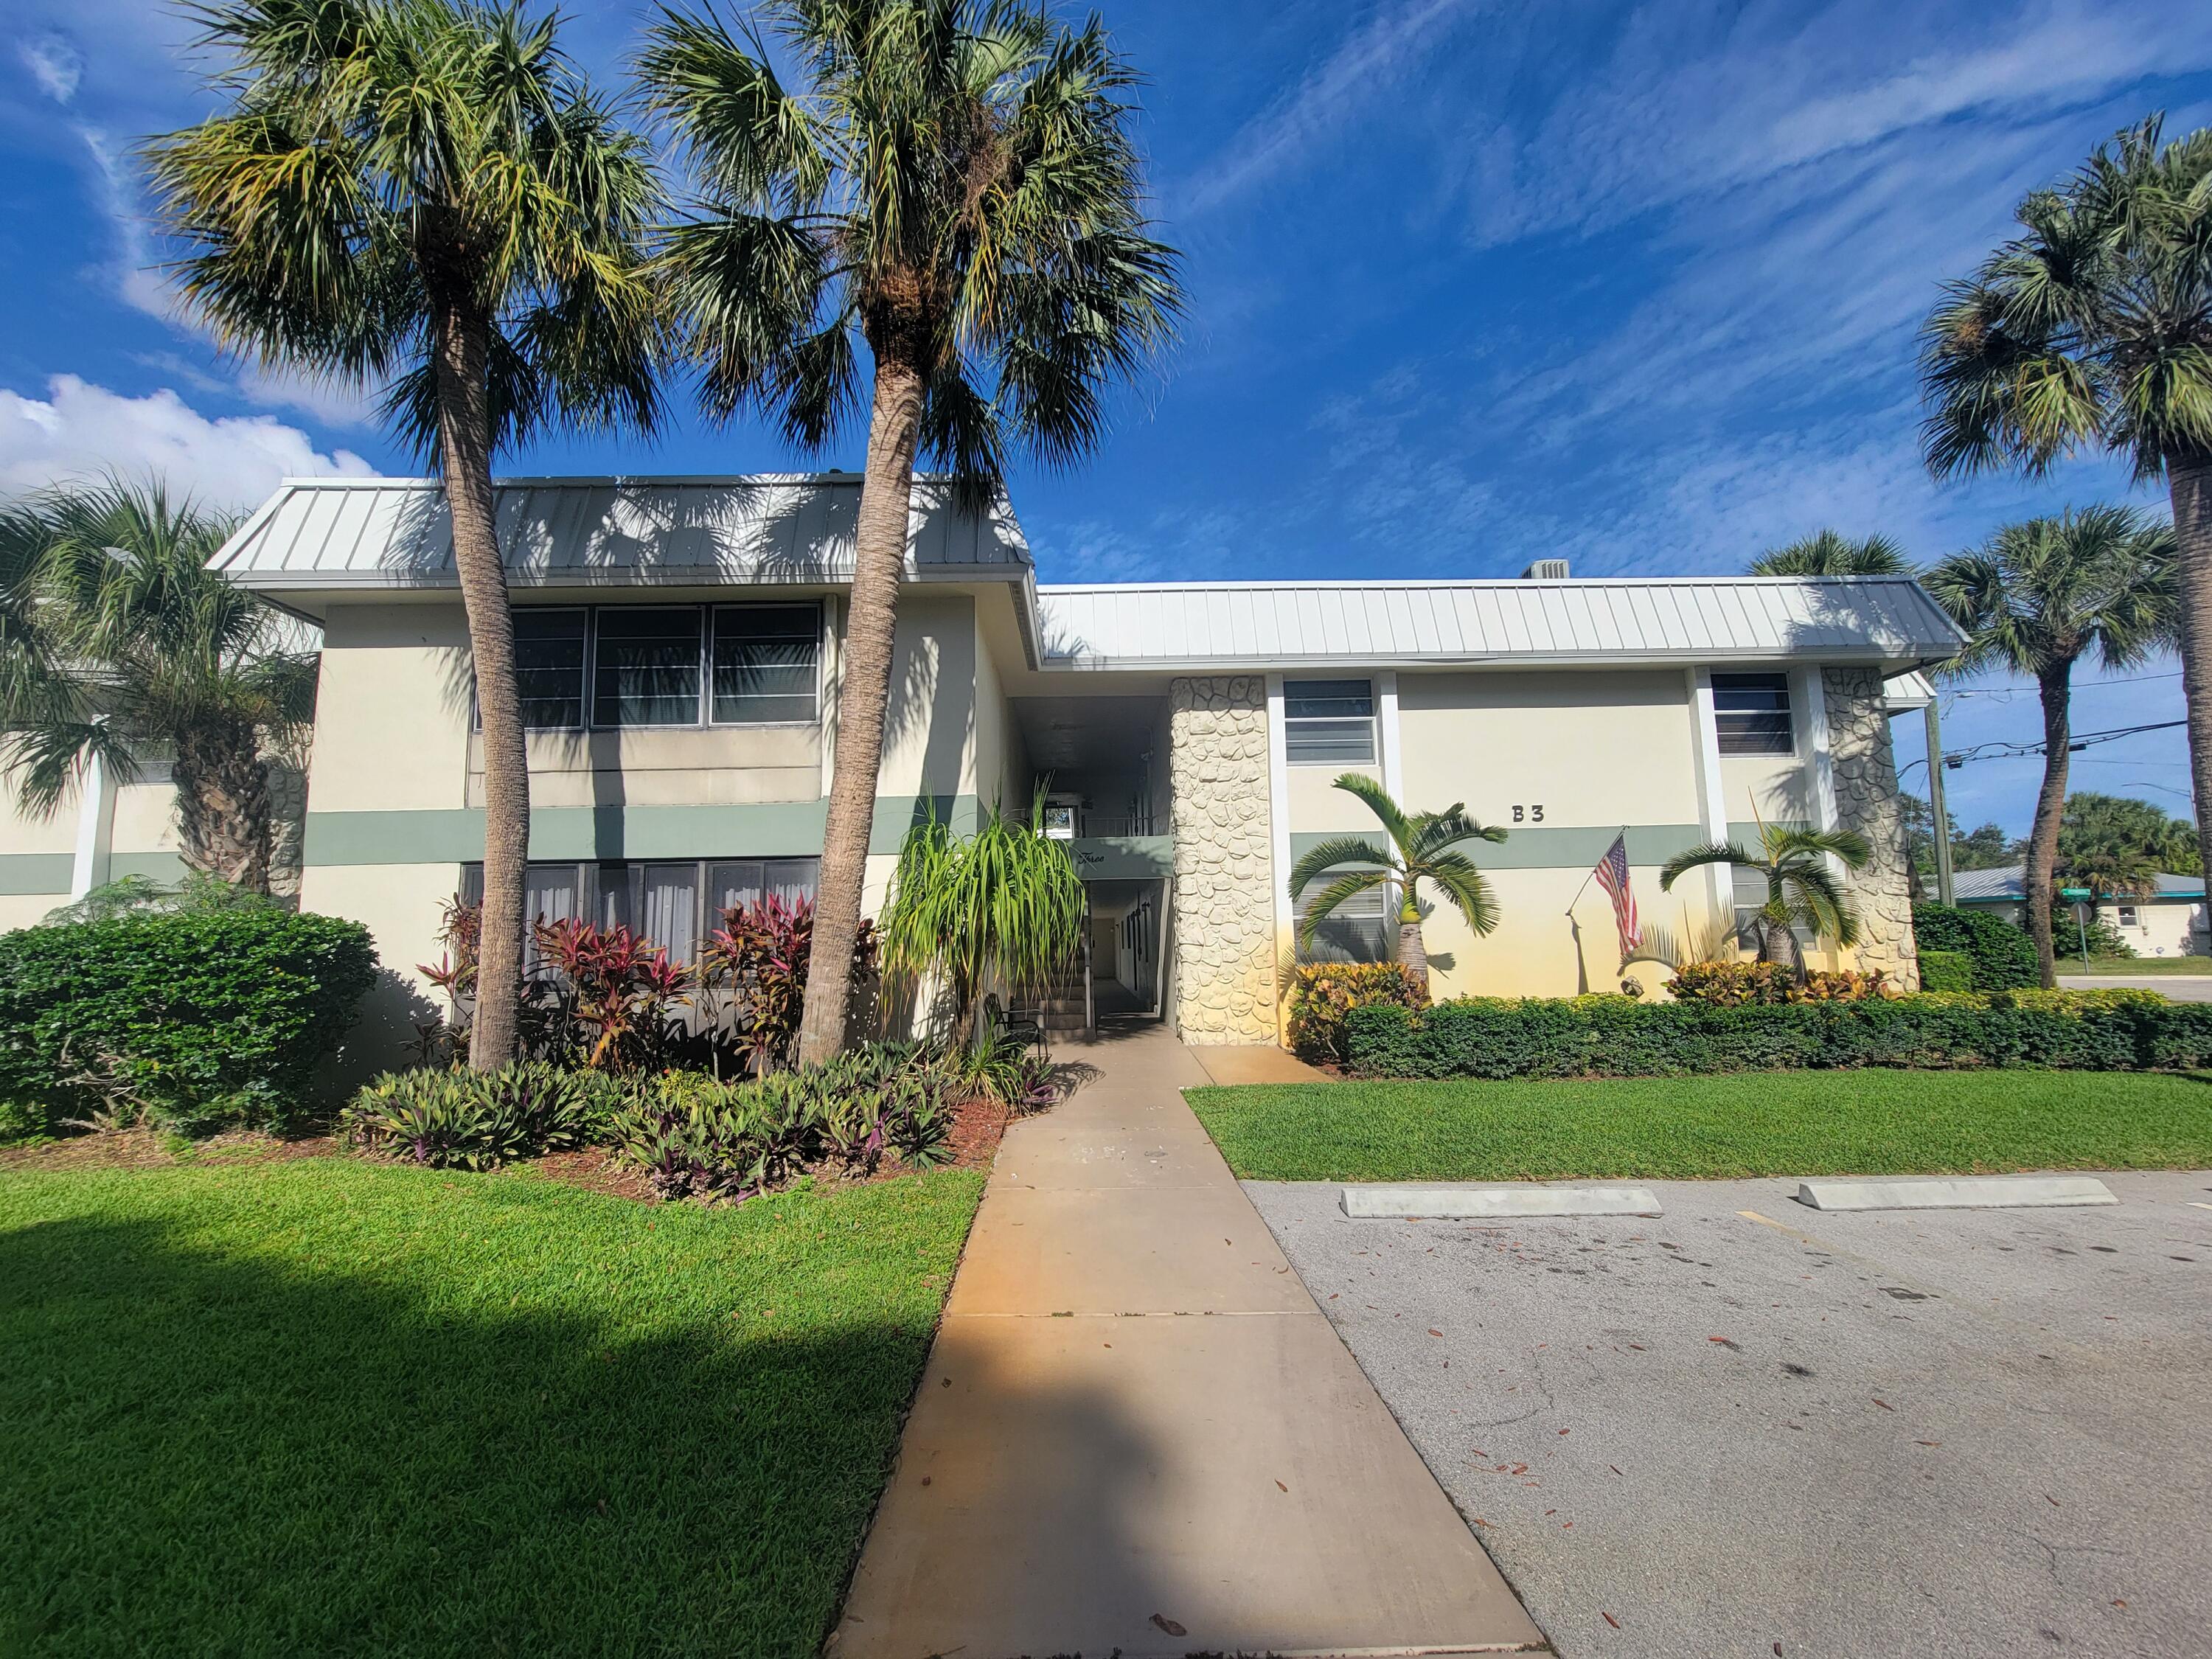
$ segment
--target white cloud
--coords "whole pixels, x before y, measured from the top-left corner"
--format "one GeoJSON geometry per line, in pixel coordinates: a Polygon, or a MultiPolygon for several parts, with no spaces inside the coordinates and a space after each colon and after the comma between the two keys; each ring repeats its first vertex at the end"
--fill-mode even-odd
{"type": "Polygon", "coordinates": [[[1221,153],[1177,193],[1182,213],[1200,214],[1294,165],[1316,146],[1343,136],[1359,112],[1388,94],[1407,73],[1433,53],[1444,30],[1470,11],[1469,0],[1408,0],[1382,10],[1348,36],[1297,85],[1238,130],[1221,153]]]}
{"type": "Polygon", "coordinates": [[[58,33],[46,32],[19,40],[16,55],[46,95],[57,103],[66,106],[71,102],[80,85],[85,65],[82,54],[68,39],[58,33]]]}
{"type": "Polygon", "coordinates": [[[174,488],[220,507],[243,507],[258,504],[284,476],[368,476],[374,469],[351,451],[319,452],[307,434],[269,416],[209,419],[166,388],[139,398],[126,397],[70,374],[52,378],[45,398],[30,398],[0,387],[0,492],[16,493],[110,471],[127,476],[160,475],[174,488]]]}

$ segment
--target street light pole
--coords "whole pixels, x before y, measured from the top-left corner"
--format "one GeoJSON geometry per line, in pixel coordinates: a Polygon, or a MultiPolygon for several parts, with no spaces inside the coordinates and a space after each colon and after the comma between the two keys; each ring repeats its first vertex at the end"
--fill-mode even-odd
{"type": "Polygon", "coordinates": [[[1949,823],[1944,794],[1943,765],[1937,702],[1932,696],[1924,708],[1927,756],[1938,902],[1947,907],[1955,904],[1952,851],[1948,836],[1949,823]]]}

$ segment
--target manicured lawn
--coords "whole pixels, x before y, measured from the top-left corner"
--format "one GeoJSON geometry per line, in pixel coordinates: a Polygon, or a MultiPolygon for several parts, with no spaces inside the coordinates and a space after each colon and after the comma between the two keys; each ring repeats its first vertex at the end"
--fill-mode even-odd
{"type": "Polygon", "coordinates": [[[647,1206],[517,1175],[478,1176],[311,1158],[278,1164],[0,1175],[0,1654],[815,1654],[843,1590],[981,1189],[981,1174],[953,1170],[839,1191],[797,1192],[724,1210],[647,1206]]]}
{"type": "Polygon", "coordinates": [[[1928,1173],[2054,1168],[2212,1168],[2212,1079],[2197,1075],[2002,1071],[1943,1073],[1869,1069],[1671,1079],[1522,1082],[1377,1082],[1196,1088],[1190,1102],[1239,1177],[1264,1180],[1499,1180],[1584,1177],[1720,1178],[1765,1175],[1928,1173]]]}
{"type": "Polygon", "coordinates": [[[2057,972],[2062,975],[2087,974],[2095,976],[2155,976],[2161,975],[2212,976],[2212,957],[2137,957],[2134,958],[2092,957],[2086,971],[2078,955],[2068,957],[2062,949],[2057,959],[2057,972]]]}

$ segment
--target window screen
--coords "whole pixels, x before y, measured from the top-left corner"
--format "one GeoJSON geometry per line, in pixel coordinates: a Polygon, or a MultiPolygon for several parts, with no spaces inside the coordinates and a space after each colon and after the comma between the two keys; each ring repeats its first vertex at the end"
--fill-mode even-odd
{"type": "Polygon", "coordinates": [[[1284,703],[1285,759],[1291,764],[1365,764],[1376,760],[1376,735],[1371,681],[1359,680],[1286,680],[1284,703]]]}
{"type": "Polygon", "coordinates": [[[514,618],[515,661],[524,725],[528,729],[563,729],[579,727],[583,724],[586,614],[582,610],[516,610],[514,618]]]}
{"type": "Polygon", "coordinates": [[[686,726],[699,723],[701,691],[701,612],[696,608],[623,608],[603,609],[597,613],[592,720],[599,726],[686,726]]]}
{"type": "Polygon", "coordinates": [[[718,723],[762,723],[812,720],[815,717],[820,614],[815,606],[718,606],[713,613],[712,719],[718,723]]]}
{"type": "Polygon", "coordinates": [[[1719,751],[1723,756],[1791,755],[1794,751],[1791,712],[1787,676],[1779,674],[1713,674],[1712,682],[1719,751]]]}
{"type": "Polygon", "coordinates": [[[814,897],[819,860],[810,858],[718,861],[708,866],[708,895],[711,918],[719,918],[720,912],[738,905],[758,903],[764,896],[774,895],[787,904],[814,897]]]}
{"type": "MultiPolygon", "coordinates": [[[[1299,947],[1299,960],[1312,962],[1381,962],[1389,958],[1393,939],[1388,889],[1377,888],[1358,895],[1334,908],[1316,926],[1310,942],[1299,947]]],[[[1298,913],[1302,921],[1311,902],[1327,886],[1326,877],[1308,888],[1299,902],[1298,913]]]]}

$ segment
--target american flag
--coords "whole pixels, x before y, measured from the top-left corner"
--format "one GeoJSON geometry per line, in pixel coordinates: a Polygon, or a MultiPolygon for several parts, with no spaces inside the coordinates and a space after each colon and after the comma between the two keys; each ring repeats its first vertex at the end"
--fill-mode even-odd
{"type": "Polygon", "coordinates": [[[1624,830],[1596,864],[1592,874],[1611,899],[1624,958],[1641,943],[1640,924],[1630,882],[1630,871],[1624,830]]]}

